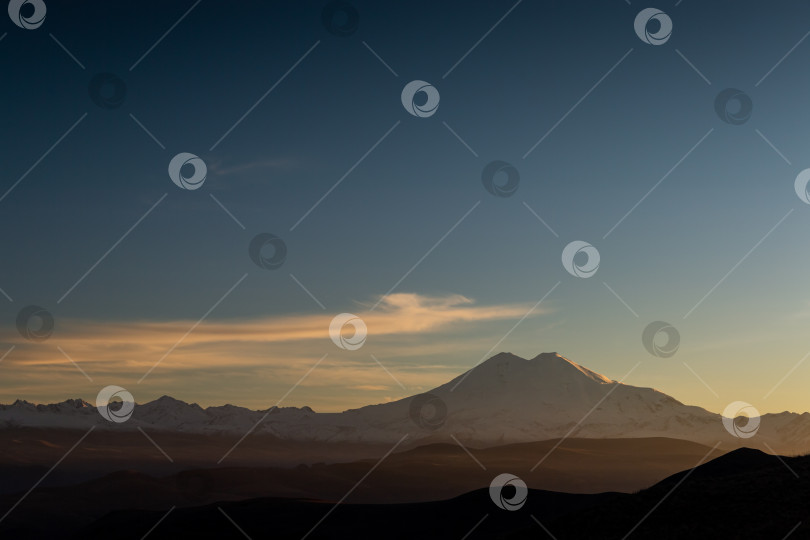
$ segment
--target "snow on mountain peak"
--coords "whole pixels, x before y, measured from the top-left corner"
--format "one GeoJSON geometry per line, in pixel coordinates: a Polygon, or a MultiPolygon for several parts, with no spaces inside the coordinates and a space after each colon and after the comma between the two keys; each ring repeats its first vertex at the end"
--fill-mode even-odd
{"type": "MultiPolygon", "coordinates": [[[[317,413],[308,407],[274,407],[264,410],[254,410],[232,405],[202,407],[167,396],[136,406],[131,418],[124,423],[112,424],[103,418],[92,405],[80,399],[70,399],[57,404],[39,405],[19,400],[10,405],[0,405],[0,428],[30,427],[85,428],[90,425],[128,431],[140,427],[192,433],[262,433],[289,440],[348,442],[393,442],[410,432],[413,440],[445,440],[452,436],[469,443],[494,444],[543,440],[572,436],[593,438],[616,437],[673,437],[713,444],[718,440],[732,437],[725,432],[720,415],[692,406],[688,406],[659,391],[620,383],[582,366],[555,352],[542,353],[529,360],[503,351],[487,359],[454,379],[423,394],[337,413],[317,413]]],[[[810,443],[810,414],[783,413],[776,415],[764,415],[759,437],[780,448],[803,448],[810,443]]]]}
{"type": "Polygon", "coordinates": [[[489,396],[493,393],[505,392],[513,396],[522,395],[534,395],[538,393],[553,393],[561,389],[567,389],[590,387],[594,382],[600,385],[616,383],[615,381],[588,369],[554,352],[540,354],[529,360],[508,352],[501,352],[482,362],[464,374],[437,388],[436,392],[441,394],[448,391],[457,395],[484,393],[489,396]]]}
{"type": "MultiPolygon", "coordinates": [[[[615,381],[576,363],[554,352],[549,353],[541,353],[534,358],[529,362],[538,362],[544,365],[553,365],[558,366],[563,370],[569,368],[573,368],[590,379],[599,383],[605,384],[614,383],[615,381]]],[[[569,373],[572,375],[577,375],[572,372],[569,373]]]]}
{"type": "Polygon", "coordinates": [[[72,398],[65,401],[57,405],[63,405],[68,407],[72,407],[77,409],[81,409],[89,407],[93,407],[95,406],[86,401],[80,398],[72,398]]]}

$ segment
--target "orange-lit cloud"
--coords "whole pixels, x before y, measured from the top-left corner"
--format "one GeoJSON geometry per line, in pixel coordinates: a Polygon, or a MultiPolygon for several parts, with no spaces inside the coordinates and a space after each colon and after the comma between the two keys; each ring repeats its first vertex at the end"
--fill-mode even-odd
{"type": "MultiPolygon", "coordinates": [[[[105,362],[126,357],[137,364],[150,365],[172,348],[171,357],[180,357],[183,351],[195,350],[194,365],[210,362],[221,364],[228,358],[231,365],[256,363],[249,345],[291,344],[295,342],[321,342],[332,347],[328,331],[333,313],[260,318],[248,320],[207,320],[185,335],[196,323],[192,320],[115,322],[80,320],[61,320],[58,331],[51,339],[68,351],[82,355],[85,362],[105,362]]],[[[521,318],[531,307],[521,304],[478,306],[470,299],[459,295],[431,297],[410,293],[398,293],[386,297],[375,311],[356,311],[368,327],[368,343],[395,336],[432,334],[459,328],[474,323],[521,318]]],[[[16,359],[31,364],[61,363],[64,359],[44,357],[33,347],[30,356],[15,355],[16,359]]],[[[538,309],[533,314],[544,313],[538,309]]]]}
{"type": "MultiPolygon", "coordinates": [[[[197,321],[179,320],[161,322],[136,321],[60,320],[56,332],[48,341],[36,344],[20,343],[20,337],[7,333],[2,341],[19,346],[3,362],[3,368],[11,371],[2,391],[8,398],[23,397],[33,389],[39,395],[51,386],[59,401],[68,395],[90,396],[81,387],[94,388],[57,348],[57,344],[91,376],[108,384],[133,384],[161,359],[160,364],[141,387],[153,392],[173,394],[181,399],[190,393],[211,404],[227,402],[268,404],[264,392],[259,396],[221,396],[230,384],[243,388],[259,385],[271,395],[277,393],[274,385],[290,387],[323,355],[330,354],[301,386],[332,390],[330,395],[307,400],[307,404],[340,409],[341,391],[354,394],[349,405],[361,405],[402,390],[400,382],[411,394],[444,382],[460,373],[459,368],[446,364],[447,355],[467,353],[474,364],[505,332],[497,322],[521,319],[533,307],[529,304],[480,305],[461,295],[431,296],[400,292],[384,298],[373,311],[370,304],[358,304],[353,312],[364,320],[369,334],[362,350],[342,351],[329,338],[329,325],[336,312],[268,317],[246,320],[205,320],[188,333],[197,321]],[[370,353],[389,367],[396,380],[377,365],[370,353]],[[64,391],[65,384],[78,389],[64,391]]],[[[534,309],[531,316],[549,312],[545,309],[534,309]]]]}

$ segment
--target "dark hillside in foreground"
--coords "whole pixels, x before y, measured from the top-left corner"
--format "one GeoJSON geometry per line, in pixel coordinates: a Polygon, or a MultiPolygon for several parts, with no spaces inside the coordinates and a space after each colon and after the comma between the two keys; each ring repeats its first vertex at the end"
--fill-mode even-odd
{"type": "MultiPolygon", "coordinates": [[[[144,473],[137,462],[131,463],[131,470],[123,470],[81,483],[62,487],[41,485],[27,496],[0,525],[0,536],[11,529],[46,535],[72,533],[115,510],[161,510],[175,506],[182,508],[221,502],[264,498],[339,500],[352,489],[344,503],[369,504],[415,503],[450,499],[489,485],[493,477],[502,472],[515,473],[533,489],[570,493],[631,492],[648,486],[697,462],[710,449],[697,443],[661,438],[644,439],[570,439],[559,444],[555,440],[480,448],[467,448],[487,470],[483,470],[457,443],[432,444],[390,454],[366,480],[353,488],[375,465],[384,451],[379,449],[374,457],[346,463],[317,464],[290,466],[195,468],[160,477],[144,473]],[[552,453],[530,474],[530,469],[553,449],[552,453]]],[[[55,470],[65,474],[95,458],[99,461],[117,446],[101,440],[78,449],[55,470]]],[[[4,512],[18,502],[24,491],[0,496],[0,511],[4,512]]],[[[309,455],[328,452],[330,446],[308,448],[309,455]]],[[[268,442],[267,455],[272,453],[272,440],[268,442]]],[[[30,478],[26,490],[37,480],[30,478]]],[[[194,441],[185,436],[180,442],[194,441]]],[[[163,459],[153,447],[152,453],[163,459]]],[[[166,450],[174,452],[174,444],[166,450]]]]}
{"type": "MultiPolygon", "coordinates": [[[[526,503],[519,511],[510,512],[496,508],[485,488],[453,499],[428,503],[388,505],[338,505],[307,538],[400,539],[464,538],[469,540],[490,538],[514,540],[547,538],[549,533],[558,540],[589,540],[634,538],[655,539],[783,539],[790,533],[790,540],[810,538],[810,457],[781,458],[742,448],[693,469],[676,474],[643,491],[633,494],[576,495],[530,490],[526,503]]],[[[167,539],[190,535],[199,538],[240,537],[232,519],[250,538],[300,539],[333,508],[333,503],[308,500],[258,499],[174,510],[150,535],[150,539],[167,539]]],[[[121,538],[140,538],[166,513],[122,511],[109,514],[85,530],[77,538],[106,538],[112,530],[121,538]]]]}

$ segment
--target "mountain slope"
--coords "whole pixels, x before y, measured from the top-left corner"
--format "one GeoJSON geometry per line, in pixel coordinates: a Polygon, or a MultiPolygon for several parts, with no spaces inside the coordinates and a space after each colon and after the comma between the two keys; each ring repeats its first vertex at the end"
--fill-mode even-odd
{"type": "MultiPolygon", "coordinates": [[[[794,457],[778,457],[747,448],[741,448],[703,464],[690,471],[682,471],[645,490],[622,499],[614,499],[589,510],[587,519],[573,513],[546,524],[558,540],[587,538],[616,539],[631,538],[663,540],[689,538],[696,540],[726,538],[758,540],[764,538],[789,538],[793,540],[810,538],[810,526],[806,501],[810,493],[810,456],[794,457]]],[[[526,528],[523,532],[510,537],[514,540],[536,538],[536,531],[526,528]]]]}

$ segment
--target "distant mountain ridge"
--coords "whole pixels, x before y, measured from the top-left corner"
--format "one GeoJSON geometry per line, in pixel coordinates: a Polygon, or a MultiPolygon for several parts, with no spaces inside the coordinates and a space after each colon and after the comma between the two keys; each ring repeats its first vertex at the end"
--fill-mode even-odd
{"type": "Polygon", "coordinates": [[[780,453],[801,453],[810,449],[810,414],[783,413],[763,415],[758,433],[751,439],[736,439],[724,429],[720,415],[695,406],[690,406],[654,389],[627,385],[608,378],[555,353],[543,353],[529,360],[507,353],[499,353],[463,374],[423,395],[336,413],[317,413],[308,407],[285,407],[256,411],[232,405],[202,407],[166,396],[137,406],[128,422],[117,424],[108,422],[86,401],[75,399],[52,405],[36,405],[20,400],[10,405],[0,405],[0,426],[31,426],[87,429],[91,425],[113,429],[134,429],[138,427],[196,433],[245,433],[256,425],[255,432],[272,434],[282,439],[329,442],[395,442],[408,433],[410,442],[446,441],[452,435],[462,442],[485,445],[544,440],[564,437],[605,438],[671,437],[712,445],[718,442],[733,446],[769,447],[780,453]]]}
{"type": "MultiPolygon", "coordinates": [[[[340,510],[319,526],[313,538],[378,539],[382,529],[385,537],[394,539],[505,538],[512,540],[551,538],[562,540],[600,539],[711,540],[729,538],[748,540],[771,538],[807,539],[810,535],[807,514],[806,494],[810,491],[810,457],[784,457],[769,455],[750,449],[740,449],[698,464],[632,494],[606,492],[589,495],[532,489],[527,490],[524,507],[512,512],[499,511],[493,506],[488,489],[477,489],[456,497],[436,501],[405,504],[358,504],[343,502],[340,510]],[[469,530],[476,519],[481,519],[476,527],[469,530]]],[[[219,538],[232,534],[232,524],[218,517],[215,507],[219,506],[254,538],[265,537],[299,539],[325,514],[333,503],[303,498],[271,498],[267,497],[176,509],[156,532],[155,539],[172,539],[184,534],[219,538]],[[268,521],[268,515],[278,516],[268,521]]],[[[139,535],[165,514],[163,510],[132,509],[107,513],[76,536],[84,539],[109,538],[109,531],[137,531],[139,535]]]]}

